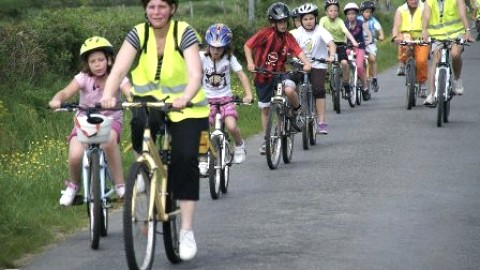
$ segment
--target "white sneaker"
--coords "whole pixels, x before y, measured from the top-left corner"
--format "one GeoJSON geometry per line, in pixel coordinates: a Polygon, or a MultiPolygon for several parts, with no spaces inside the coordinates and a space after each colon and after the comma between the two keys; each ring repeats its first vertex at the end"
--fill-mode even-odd
{"type": "Polygon", "coordinates": [[[179,255],[182,260],[187,261],[193,259],[196,254],[197,250],[196,241],[195,243],[194,235],[192,230],[185,230],[181,229],[180,231],[179,250],[179,255]]]}
{"type": "Polygon", "coordinates": [[[118,198],[123,198],[125,193],[125,185],[123,184],[119,184],[115,186],[115,188],[117,195],[118,198]]]}
{"type": "Polygon", "coordinates": [[[461,79],[457,79],[459,80],[454,80],[453,83],[453,92],[457,95],[463,95],[464,92],[463,83],[461,79]]]}
{"type": "Polygon", "coordinates": [[[70,182],[65,190],[62,190],[61,193],[62,195],[59,201],[60,205],[65,206],[71,206],[79,189],[79,186],[71,182],[70,182]]]}
{"type": "Polygon", "coordinates": [[[144,193],[145,191],[145,182],[143,176],[143,175],[139,174],[141,175],[138,175],[136,183],[137,189],[137,193],[144,193]]]}
{"type": "Polygon", "coordinates": [[[428,106],[433,106],[435,103],[435,96],[434,98],[433,94],[429,94],[425,100],[423,104],[423,105],[428,106]]]}
{"type": "Polygon", "coordinates": [[[239,164],[244,162],[246,158],[245,142],[242,139],[242,144],[238,146],[236,146],[234,156],[234,163],[239,164]]]}
{"type": "Polygon", "coordinates": [[[209,168],[207,161],[200,161],[198,167],[199,167],[199,171],[201,176],[206,176],[208,173],[208,166],[209,168]]]}

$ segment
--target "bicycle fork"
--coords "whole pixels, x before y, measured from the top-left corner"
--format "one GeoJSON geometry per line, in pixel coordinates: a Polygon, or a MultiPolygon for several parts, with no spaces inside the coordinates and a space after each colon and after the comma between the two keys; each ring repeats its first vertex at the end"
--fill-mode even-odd
{"type": "Polygon", "coordinates": [[[99,175],[102,204],[104,208],[108,208],[112,207],[108,203],[108,199],[110,195],[114,192],[114,188],[106,192],[106,177],[107,173],[110,176],[109,179],[112,179],[111,174],[108,168],[107,163],[104,152],[100,149],[91,148],[85,151],[84,152],[82,160],[82,173],[84,194],[83,203],[90,203],[92,199],[90,196],[90,185],[89,181],[90,175],[90,156],[93,151],[98,151],[99,155],[99,175]]]}

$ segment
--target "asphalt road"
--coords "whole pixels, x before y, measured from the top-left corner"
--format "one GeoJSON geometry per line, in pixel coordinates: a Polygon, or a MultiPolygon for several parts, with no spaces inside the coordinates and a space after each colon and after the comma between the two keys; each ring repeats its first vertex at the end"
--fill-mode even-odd
{"type": "MultiPolygon", "coordinates": [[[[394,76],[395,69],[389,70],[379,76],[380,91],[374,94],[371,101],[353,109],[349,108],[346,101],[342,102],[343,112],[339,115],[334,114],[328,98],[330,135],[319,137],[317,146],[308,151],[301,150],[300,136],[296,136],[296,148],[292,164],[281,164],[277,170],[268,169],[265,158],[258,153],[262,135],[247,140],[248,159],[245,163],[234,167],[229,193],[217,201],[210,200],[207,180],[202,181],[201,198],[196,217],[195,233],[199,250],[197,256],[193,261],[172,265],[166,259],[161,238],[157,245],[154,269],[347,269],[480,269],[480,99],[479,82],[480,46],[476,43],[466,49],[464,56],[464,77],[465,96],[453,98],[450,121],[441,128],[436,128],[436,110],[419,106],[408,112],[404,107],[403,77],[394,76]]],[[[90,251],[88,231],[82,231],[33,259],[25,269],[39,270],[66,269],[127,269],[123,248],[120,211],[112,219],[108,237],[101,239],[99,251],[90,251]]]]}

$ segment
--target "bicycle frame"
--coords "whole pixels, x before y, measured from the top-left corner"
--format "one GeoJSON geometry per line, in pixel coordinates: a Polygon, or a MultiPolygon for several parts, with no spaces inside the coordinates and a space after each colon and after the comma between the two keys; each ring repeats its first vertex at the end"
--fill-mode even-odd
{"type": "MultiPolygon", "coordinates": [[[[152,173],[151,189],[149,205],[155,205],[157,212],[157,219],[163,222],[168,221],[170,216],[179,214],[179,210],[169,213],[165,212],[167,189],[167,166],[163,161],[155,144],[151,137],[151,132],[150,128],[145,128],[143,138],[142,153],[135,161],[147,164],[147,165],[152,173]]],[[[168,151],[170,146],[170,142],[168,130],[165,130],[162,143],[162,151],[168,151]]],[[[153,207],[149,207],[148,220],[153,220],[154,216],[153,207]]]]}

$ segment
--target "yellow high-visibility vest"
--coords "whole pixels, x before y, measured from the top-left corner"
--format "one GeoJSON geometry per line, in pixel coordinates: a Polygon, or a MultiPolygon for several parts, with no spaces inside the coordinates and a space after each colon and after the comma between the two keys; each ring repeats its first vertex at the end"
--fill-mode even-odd
{"type": "Polygon", "coordinates": [[[455,0],[443,0],[444,4],[443,9],[443,17],[440,16],[440,10],[438,2],[439,0],[426,0],[426,4],[430,6],[431,12],[429,24],[427,29],[429,34],[432,38],[441,39],[454,39],[465,33],[465,29],[463,24],[460,18],[457,5],[455,0]]]}
{"type": "Polygon", "coordinates": [[[412,15],[407,4],[406,3],[399,7],[399,10],[402,18],[400,30],[403,33],[409,33],[412,38],[415,39],[419,38],[421,36],[422,26],[422,14],[424,5],[420,0],[416,9],[412,15]]]}
{"type": "MultiPolygon", "coordinates": [[[[177,33],[180,38],[189,25],[184,22],[176,22],[172,20],[167,34],[160,76],[160,80],[155,79],[155,75],[157,71],[158,61],[157,45],[153,30],[150,26],[146,30],[146,24],[140,24],[135,27],[139,36],[141,49],[138,64],[132,72],[132,77],[133,89],[132,94],[136,96],[152,96],[160,100],[169,97],[167,102],[171,102],[176,98],[181,97],[187,84],[188,79],[186,63],[178,48],[177,40],[173,33],[177,33]],[[149,31],[149,38],[145,42],[145,31],[149,31]]],[[[203,89],[200,89],[191,102],[195,104],[192,108],[186,108],[179,112],[173,112],[169,113],[169,120],[176,122],[189,118],[201,118],[209,116],[209,106],[203,89]]]]}

